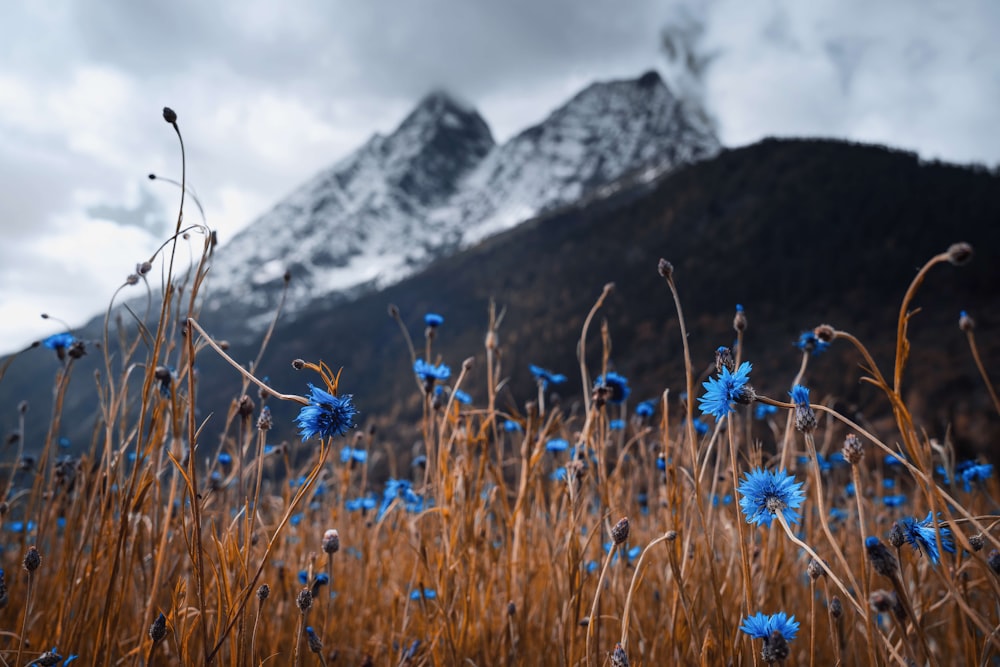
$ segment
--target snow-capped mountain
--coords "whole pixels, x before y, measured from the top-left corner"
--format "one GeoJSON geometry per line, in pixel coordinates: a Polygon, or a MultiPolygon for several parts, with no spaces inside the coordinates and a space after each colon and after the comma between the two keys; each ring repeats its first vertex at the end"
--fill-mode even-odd
{"type": "Polygon", "coordinates": [[[675,97],[654,71],[635,79],[596,83],[583,90],[542,122],[497,146],[485,121],[475,110],[440,91],[427,96],[389,137],[376,135],[354,153],[311,179],[219,249],[210,275],[208,312],[233,303],[244,304],[264,321],[277,302],[286,269],[292,275],[285,312],[293,316],[313,299],[336,293],[350,295],[398,281],[440,257],[517,224],[541,212],[576,201],[596,189],[641,170],[662,171],[716,154],[720,144],[704,112],[675,97]]]}

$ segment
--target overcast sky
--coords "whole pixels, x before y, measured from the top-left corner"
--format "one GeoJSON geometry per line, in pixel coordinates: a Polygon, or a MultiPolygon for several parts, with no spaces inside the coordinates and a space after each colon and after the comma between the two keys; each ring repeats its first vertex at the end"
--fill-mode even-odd
{"type": "Polygon", "coordinates": [[[828,136],[891,144],[950,161],[1000,164],[1000,2],[993,0],[705,0],[364,0],[216,1],[12,0],[0,6],[4,42],[0,56],[0,351],[8,351],[59,329],[38,316],[45,311],[77,325],[105,307],[115,287],[162,242],[175,223],[177,188],[147,180],[148,172],[179,178],[177,138],[159,115],[164,104],[176,109],[187,147],[188,177],[222,243],[309,176],[357,147],[374,132],[390,132],[427,90],[443,86],[478,108],[500,141],[536,122],[592,80],[637,76],[652,67],[688,94],[702,96],[727,147],[746,144],[767,136],[828,136]],[[662,48],[664,29],[672,34],[673,58],[662,48]],[[694,62],[696,75],[679,66],[694,62]]]}

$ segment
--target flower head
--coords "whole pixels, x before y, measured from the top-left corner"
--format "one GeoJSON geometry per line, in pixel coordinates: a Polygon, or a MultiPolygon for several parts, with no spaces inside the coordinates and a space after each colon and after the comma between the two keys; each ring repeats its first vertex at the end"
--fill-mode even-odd
{"type": "Polygon", "coordinates": [[[753,390],[748,386],[749,377],[752,367],[751,362],[744,362],[733,372],[723,365],[717,378],[711,378],[703,384],[707,392],[699,398],[700,408],[703,414],[711,414],[717,419],[721,419],[735,411],[731,403],[750,403],[753,399],[753,390]]]}
{"type": "Polygon", "coordinates": [[[966,492],[972,491],[972,483],[978,481],[984,481],[991,477],[993,468],[993,464],[977,464],[973,463],[960,472],[964,488],[966,492]]]}
{"type": "Polygon", "coordinates": [[[802,351],[810,353],[814,355],[819,355],[828,349],[831,344],[817,337],[813,331],[803,332],[795,344],[802,351]]]}
{"type": "Polygon", "coordinates": [[[417,359],[414,363],[413,367],[416,374],[421,380],[428,384],[433,385],[434,381],[440,381],[447,380],[451,375],[449,367],[445,365],[434,365],[424,361],[423,359],[417,359]]]}
{"type": "Polygon", "coordinates": [[[933,513],[929,512],[926,518],[922,522],[908,516],[897,522],[903,533],[903,537],[915,550],[926,554],[933,564],[938,564],[940,560],[940,553],[938,549],[936,533],[940,538],[941,548],[950,553],[955,553],[955,547],[951,537],[951,531],[943,525],[935,530],[933,513]]]}
{"type": "Polygon", "coordinates": [[[58,352],[71,346],[77,340],[71,333],[59,333],[48,337],[41,342],[47,348],[58,352]]]}
{"type": "Polygon", "coordinates": [[[357,413],[351,395],[336,396],[309,383],[310,391],[309,404],[301,408],[296,420],[301,438],[305,441],[315,436],[324,437],[331,437],[343,435],[350,429],[354,427],[354,418],[357,413]]]}
{"type": "Polygon", "coordinates": [[[529,369],[537,382],[541,383],[544,388],[550,383],[553,384],[559,384],[564,383],[567,379],[565,375],[552,372],[536,365],[530,364],[529,369]]]}
{"type": "Polygon", "coordinates": [[[796,509],[801,506],[805,496],[801,489],[802,483],[798,482],[784,470],[774,472],[757,468],[746,474],[738,489],[741,496],[740,506],[747,518],[747,522],[768,527],[779,511],[789,524],[798,523],[800,516],[796,509]]]}
{"type": "Polygon", "coordinates": [[[547,442],[545,447],[548,452],[555,453],[566,451],[569,447],[568,441],[560,438],[551,439],[547,442]]]}
{"type": "Polygon", "coordinates": [[[428,327],[435,328],[439,326],[444,323],[444,319],[441,315],[434,313],[427,313],[424,317],[425,325],[428,327]]]}
{"type": "Polygon", "coordinates": [[[616,404],[620,404],[625,401],[632,391],[629,387],[627,378],[615,372],[609,372],[605,375],[598,376],[594,384],[595,390],[604,389],[608,391],[607,400],[612,403],[616,404]]]}
{"type": "Polygon", "coordinates": [[[342,448],[340,455],[340,459],[341,463],[365,463],[367,460],[367,451],[363,449],[359,449],[348,446],[342,448]]]}
{"type": "Polygon", "coordinates": [[[778,409],[776,406],[762,403],[758,403],[755,408],[754,415],[755,419],[763,421],[770,415],[776,413],[778,409]]]}
{"type": "Polygon", "coordinates": [[[638,417],[647,418],[654,416],[656,405],[656,400],[647,400],[641,402],[636,406],[635,413],[638,417]]]}
{"type": "Polygon", "coordinates": [[[766,615],[758,611],[756,614],[745,619],[739,630],[756,639],[770,639],[773,632],[778,632],[787,641],[794,640],[800,625],[795,619],[794,615],[789,617],[785,612],[779,612],[775,614],[766,615]]]}

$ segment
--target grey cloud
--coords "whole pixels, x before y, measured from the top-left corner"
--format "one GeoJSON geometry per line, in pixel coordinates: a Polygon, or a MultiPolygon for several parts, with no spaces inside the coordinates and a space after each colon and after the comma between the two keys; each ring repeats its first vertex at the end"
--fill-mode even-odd
{"type": "Polygon", "coordinates": [[[135,206],[116,204],[101,204],[88,207],[85,212],[89,218],[106,220],[122,226],[131,226],[148,232],[155,237],[165,236],[169,230],[169,224],[166,217],[166,211],[160,201],[143,187],[139,191],[139,201],[135,206]]]}

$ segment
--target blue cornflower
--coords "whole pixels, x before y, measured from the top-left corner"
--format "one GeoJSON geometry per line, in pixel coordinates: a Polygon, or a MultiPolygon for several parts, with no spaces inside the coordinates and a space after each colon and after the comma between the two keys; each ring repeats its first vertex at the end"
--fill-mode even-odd
{"type": "Polygon", "coordinates": [[[810,391],[807,387],[797,384],[791,390],[790,395],[796,406],[809,406],[809,395],[810,391]]]}
{"type": "Polygon", "coordinates": [[[607,398],[608,401],[615,404],[619,404],[625,401],[631,392],[629,387],[627,378],[615,372],[610,372],[605,375],[598,376],[595,381],[594,388],[604,387],[610,390],[610,394],[607,398]]]}
{"type": "Polygon", "coordinates": [[[354,427],[354,418],[357,412],[351,395],[336,396],[309,383],[310,391],[309,404],[301,408],[296,420],[302,440],[306,441],[316,435],[323,438],[344,435],[349,429],[354,427]]]}
{"type": "MultiPolygon", "coordinates": [[[[903,531],[904,538],[915,550],[927,554],[933,564],[937,564],[941,561],[935,534],[934,519],[932,512],[929,512],[926,518],[921,521],[908,517],[903,518],[898,522],[903,531]]],[[[950,553],[955,553],[955,547],[951,537],[951,531],[941,524],[936,533],[940,536],[941,548],[950,553]]]]}
{"type": "Polygon", "coordinates": [[[896,481],[891,478],[885,478],[882,483],[884,489],[894,489],[896,485],[896,481]]]}
{"type": "Polygon", "coordinates": [[[232,456],[226,452],[221,452],[218,456],[218,461],[220,465],[225,466],[230,466],[232,463],[232,456]]]}
{"type": "Polygon", "coordinates": [[[667,464],[666,458],[662,452],[657,457],[656,462],[656,466],[658,470],[662,471],[666,471],[666,462],[667,464]]]}
{"type": "Polygon", "coordinates": [[[424,317],[425,325],[431,328],[435,328],[439,326],[444,323],[444,319],[441,315],[434,313],[427,313],[424,317]]]}
{"type": "Polygon", "coordinates": [[[849,513],[839,508],[833,507],[830,511],[830,519],[835,520],[845,520],[849,518],[849,513]]]}
{"type": "Polygon", "coordinates": [[[472,403],[472,397],[467,393],[459,389],[454,389],[453,394],[454,398],[460,403],[468,405],[472,403]]]}
{"type": "Polygon", "coordinates": [[[884,461],[885,466],[894,466],[901,465],[900,459],[896,456],[890,454],[885,456],[884,461]]]}
{"type": "Polygon", "coordinates": [[[993,464],[974,464],[967,467],[961,472],[961,476],[964,488],[966,492],[970,492],[972,482],[979,481],[984,481],[991,477],[993,468],[993,464]]]}
{"type": "Polygon", "coordinates": [[[814,332],[810,331],[801,334],[795,346],[804,352],[808,352],[814,355],[818,355],[827,350],[830,344],[827,342],[819,339],[814,332]]]}
{"type": "Polygon", "coordinates": [[[769,404],[759,403],[755,407],[754,415],[756,420],[765,420],[770,415],[774,414],[778,411],[777,407],[769,404]]]}
{"type": "Polygon", "coordinates": [[[554,470],[549,476],[552,481],[562,482],[568,480],[568,475],[567,471],[565,467],[559,467],[554,470]]]}
{"type": "Polygon", "coordinates": [[[892,495],[884,496],[882,500],[884,505],[888,507],[899,507],[906,503],[907,499],[906,495],[902,494],[892,495]]]}
{"type": "Polygon", "coordinates": [[[426,600],[434,599],[438,596],[434,589],[422,588],[412,589],[409,596],[411,600],[419,600],[422,598],[426,600]]]}
{"type": "Polygon", "coordinates": [[[608,426],[609,430],[616,431],[620,431],[625,429],[625,424],[624,420],[618,419],[614,419],[609,422],[608,426]]]}
{"type": "Polygon", "coordinates": [[[747,403],[752,402],[754,395],[753,390],[748,385],[749,377],[752,367],[751,362],[743,362],[733,373],[726,367],[722,368],[717,378],[711,378],[702,385],[706,390],[705,396],[699,397],[700,408],[703,414],[711,414],[717,419],[722,419],[733,411],[732,402],[747,403]]]}
{"type": "Polygon", "coordinates": [[[423,359],[417,359],[414,363],[414,371],[419,378],[426,384],[431,385],[436,381],[443,381],[448,379],[451,375],[449,367],[445,365],[434,365],[424,361],[423,359]]]}
{"type": "Polygon", "coordinates": [[[545,446],[547,451],[553,453],[559,453],[567,450],[570,444],[564,439],[556,438],[548,440],[545,446]]]}
{"type": "Polygon", "coordinates": [[[635,413],[638,417],[647,418],[651,417],[655,414],[656,401],[652,399],[650,400],[642,401],[636,406],[635,413]]]}
{"type": "Polygon", "coordinates": [[[695,431],[698,435],[702,436],[708,433],[709,429],[709,425],[703,420],[699,418],[694,418],[692,421],[695,431]]]}
{"type": "Polygon", "coordinates": [[[552,372],[536,365],[530,364],[529,369],[536,381],[542,384],[543,388],[550,384],[559,384],[564,383],[567,379],[565,375],[552,372]]]}
{"type": "Polygon", "coordinates": [[[298,580],[300,585],[305,586],[308,582],[308,571],[303,569],[298,572],[298,580]]]}
{"type": "Polygon", "coordinates": [[[745,633],[756,639],[769,639],[773,632],[778,632],[787,641],[794,640],[800,625],[795,619],[794,615],[790,617],[784,612],[779,612],[775,614],[766,615],[758,611],[754,616],[746,618],[740,628],[745,633]]]}
{"type": "Polygon", "coordinates": [[[367,452],[362,449],[358,449],[348,446],[342,448],[340,455],[340,459],[341,463],[357,463],[364,464],[367,460],[367,452]]]}
{"type": "Polygon", "coordinates": [[[296,527],[301,524],[304,517],[303,513],[297,513],[290,516],[289,522],[291,526],[296,527]]]}
{"type": "Polygon", "coordinates": [[[345,509],[349,512],[373,510],[377,504],[375,499],[370,497],[361,497],[352,499],[345,501],[345,509]]]}
{"type": "Polygon", "coordinates": [[[59,333],[48,337],[41,342],[47,348],[59,352],[68,348],[77,340],[71,333],[59,333]]]}
{"type": "Polygon", "coordinates": [[[522,428],[518,422],[509,419],[504,421],[504,431],[509,433],[522,431],[522,428]]]}
{"type": "Polygon", "coordinates": [[[745,474],[745,478],[738,488],[741,497],[740,506],[747,518],[747,522],[769,527],[777,512],[781,512],[786,521],[790,524],[799,523],[800,515],[795,510],[800,507],[804,499],[804,494],[801,489],[802,485],[784,470],[774,472],[757,468],[745,474]]]}

